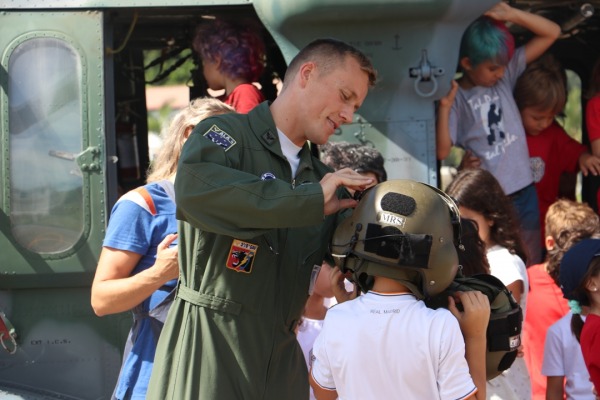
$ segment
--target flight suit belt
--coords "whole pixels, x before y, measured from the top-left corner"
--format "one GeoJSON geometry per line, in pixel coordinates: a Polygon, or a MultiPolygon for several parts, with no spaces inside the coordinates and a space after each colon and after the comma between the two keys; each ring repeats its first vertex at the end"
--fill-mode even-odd
{"type": "Polygon", "coordinates": [[[178,297],[185,301],[198,306],[212,309],[212,310],[225,312],[236,315],[239,315],[241,311],[241,304],[232,301],[208,294],[201,293],[180,284],[177,291],[177,297],[178,297]]]}

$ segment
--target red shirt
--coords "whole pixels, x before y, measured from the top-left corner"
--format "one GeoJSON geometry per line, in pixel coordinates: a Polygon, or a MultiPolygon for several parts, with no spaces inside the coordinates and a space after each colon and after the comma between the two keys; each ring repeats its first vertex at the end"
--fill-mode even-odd
{"type": "Polygon", "coordinates": [[[597,391],[600,386],[600,316],[591,313],[587,315],[581,334],[580,339],[582,354],[592,382],[597,391]]]}
{"type": "Polygon", "coordinates": [[[563,172],[576,172],[578,168],[578,161],[581,154],[588,150],[585,146],[570,137],[557,122],[554,122],[537,136],[526,135],[531,167],[538,197],[542,239],[543,244],[545,236],[545,215],[550,205],[558,199],[560,177],[563,172]]]}
{"type": "Polygon", "coordinates": [[[586,109],[586,125],[588,133],[588,136],[590,143],[595,140],[600,138],[600,95],[596,95],[587,102],[586,109]]]}
{"type": "Polygon", "coordinates": [[[238,113],[246,114],[256,106],[265,100],[264,96],[258,88],[252,84],[239,84],[223,101],[225,103],[232,106],[238,113]]]}
{"type": "Polygon", "coordinates": [[[545,270],[545,264],[537,264],[527,269],[530,290],[527,299],[527,311],[523,326],[522,339],[525,362],[530,375],[533,400],[546,400],[546,377],[541,374],[546,333],[549,327],[555,322],[568,313],[569,309],[568,303],[559,287],[545,270]]]}
{"type": "MultiPolygon", "coordinates": [[[[589,100],[586,106],[586,124],[588,136],[590,144],[595,140],[600,139],[600,94],[595,96],[589,100]]],[[[599,208],[600,206],[600,190],[598,190],[597,195],[597,202],[599,208]]]]}

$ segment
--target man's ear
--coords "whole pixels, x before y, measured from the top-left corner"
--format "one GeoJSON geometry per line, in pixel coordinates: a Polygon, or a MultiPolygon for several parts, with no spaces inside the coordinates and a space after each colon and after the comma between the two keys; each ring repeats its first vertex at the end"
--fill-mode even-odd
{"type": "Polygon", "coordinates": [[[305,87],[310,79],[313,77],[315,72],[316,66],[313,62],[307,62],[302,65],[301,66],[299,71],[300,83],[302,87],[305,87]]]}
{"type": "Polygon", "coordinates": [[[462,69],[466,71],[473,69],[473,67],[469,57],[464,57],[460,59],[459,64],[462,69]]]}
{"type": "Polygon", "coordinates": [[[553,237],[551,236],[546,236],[545,239],[545,247],[547,251],[553,250],[556,244],[556,243],[553,237]]]}

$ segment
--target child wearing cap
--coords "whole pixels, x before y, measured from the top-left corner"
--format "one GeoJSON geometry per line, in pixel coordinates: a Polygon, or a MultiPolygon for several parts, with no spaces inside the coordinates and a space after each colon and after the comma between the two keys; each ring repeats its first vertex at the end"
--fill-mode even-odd
{"type": "Polygon", "coordinates": [[[592,382],[596,389],[600,388],[600,259],[600,239],[585,239],[574,246],[565,254],[561,262],[559,278],[564,297],[568,299],[573,315],[571,322],[571,330],[580,343],[582,354],[592,382]],[[582,306],[589,306],[590,310],[584,323],[580,315],[582,306]]]}

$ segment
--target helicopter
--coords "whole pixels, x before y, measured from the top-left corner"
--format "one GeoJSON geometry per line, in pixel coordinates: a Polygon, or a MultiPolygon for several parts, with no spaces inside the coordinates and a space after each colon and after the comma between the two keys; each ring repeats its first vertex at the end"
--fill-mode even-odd
{"type": "MultiPolygon", "coordinates": [[[[176,66],[195,56],[190,49],[195,27],[204,19],[247,19],[259,26],[267,47],[267,65],[260,85],[269,101],[277,96],[276,81],[283,78],[287,64],[302,46],[319,37],[335,37],[356,46],[371,58],[380,78],[351,123],[339,128],[332,140],[342,140],[374,146],[383,154],[389,179],[413,179],[440,187],[441,163],[435,158],[435,102],[447,93],[456,71],[460,38],[468,24],[498,2],[490,0],[198,0],[60,0],[52,1],[4,0],[0,6],[0,347],[0,398],[49,399],[110,399],[118,375],[131,316],[125,313],[97,318],[90,305],[90,289],[110,212],[120,193],[143,184],[150,161],[146,76],[145,51],[158,50],[160,55],[151,65],[172,61],[176,66]]],[[[589,76],[600,50],[600,1],[511,1],[509,5],[545,16],[561,25],[562,37],[548,50],[567,68],[580,78],[582,94],[589,85],[589,76]]],[[[189,73],[189,99],[208,95],[200,67],[189,73]]],[[[596,178],[583,179],[582,197],[595,192],[596,178]]],[[[528,33],[512,27],[517,42],[526,41],[528,33]]],[[[169,67],[162,69],[159,81],[174,70],[169,67]]],[[[581,122],[582,141],[586,143],[585,125],[581,122]]],[[[580,109],[585,111],[585,99],[582,95],[580,109]]]]}

